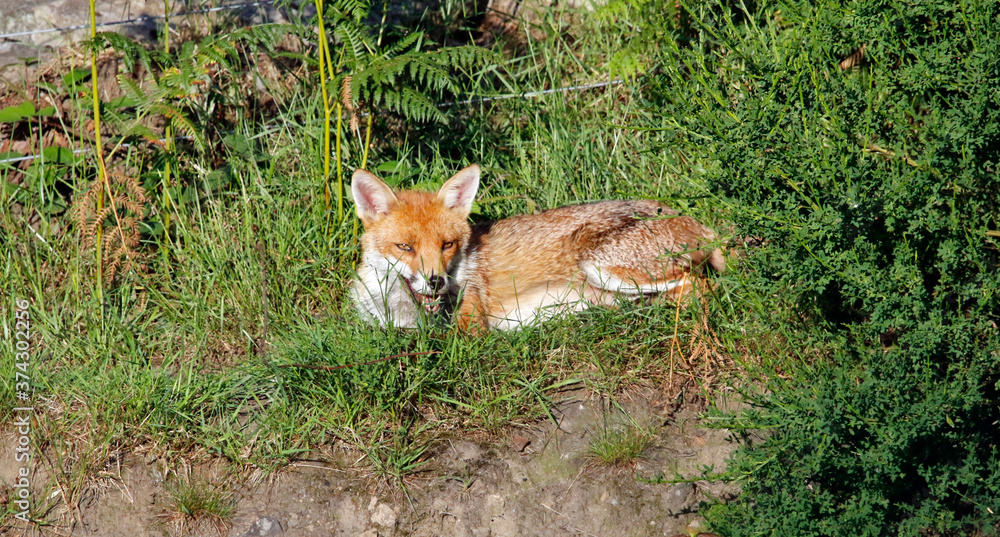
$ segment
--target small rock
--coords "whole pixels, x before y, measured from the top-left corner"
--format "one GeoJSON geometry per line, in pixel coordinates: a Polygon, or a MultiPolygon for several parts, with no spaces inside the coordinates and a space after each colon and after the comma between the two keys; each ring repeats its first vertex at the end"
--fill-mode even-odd
{"type": "Polygon", "coordinates": [[[687,524],[684,530],[690,535],[696,536],[709,535],[705,533],[701,532],[705,525],[704,521],[696,518],[687,524]]]}
{"type": "Polygon", "coordinates": [[[515,434],[512,438],[513,442],[513,446],[516,452],[523,452],[531,442],[530,438],[515,434]]]}
{"type": "Polygon", "coordinates": [[[277,519],[273,517],[259,517],[250,527],[247,531],[242,534],[242,537],[270,537],[279,535],[284,533],[286,529],[282,523],[277,519]]]}
{"type": "Polygon", "coordinates": [[[682,512],[685,508],[689,507],[689,503],[695,490],[694,484],[689,483],[684,483],[675,486],[662,493],[661,508],[667,512],[673,514],[682,512]]]}
{"type": "Polygon", "coordinates": [[[465,441],[453,441],[452,446],[458,459],[466,463],[478,460],[484,456],[485,451],[480,445],[473,442],[465,441]]]}
{"type": "Polygon", "coordinates": [[[394,510],[386,504],[379,504],[375,509],[371,517],[371,522],[379,526],[390,528],[394,528],[397,521],[397,516],[394,510]]]}

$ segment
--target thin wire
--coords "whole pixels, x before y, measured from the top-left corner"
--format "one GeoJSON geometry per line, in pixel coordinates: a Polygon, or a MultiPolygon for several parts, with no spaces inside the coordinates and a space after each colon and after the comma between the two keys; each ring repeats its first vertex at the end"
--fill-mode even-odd
{"type": "Polygon", "coordinates": [[[611,81],[569,87],[548,89],[516,94],[506,94],[488,97],[483,97],[460,101],[440,103],[436,106],[443,107],[473,104],[498,100],[502,100],[520,97],[523,98],[535,97],[547,94],[574,91],[581,91],[600,87],[611,86],[622,84],[625,80],[619,79],[611,81]]]}
{"type": "MultiPolygon", "coordinates": [[[[197,14],[201,14],[226,10],[237,9],[248,7],[254,7],[274,4],[275,0],[263,0],[256,2],[223,6],[179,13],[170,15],[173,17],[178,17],[197,14]]],[[[21,32],[5,34],[0,34],[0,40],[16,37],[48,33],[69,31],[90,28],[90,24],[83,24],[66,27],[44,29],[21,32]]],[[[162,19],[166,19],[166,16],[144,16],[127,20],[109,22],[103,22],[96,25],[98,27],[113,26],[162,19]]]]}
{"type": "MultiPolygon", "coordinates": [[[[24,161],[33,160],[41,158],[41,155],[28,155],[20,157],[4,159],[0,160],[0,164],[15,163],[24,161]]],[[[88,152],[93,150],[90,148],[82,148],[73,151],[73,155],[77,155],[79,154],[88,152]]]]}

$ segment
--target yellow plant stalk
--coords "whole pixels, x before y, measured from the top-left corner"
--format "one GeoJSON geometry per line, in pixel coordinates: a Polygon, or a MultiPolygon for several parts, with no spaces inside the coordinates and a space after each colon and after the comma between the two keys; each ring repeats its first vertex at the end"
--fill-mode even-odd
{"type": "MultiPolygon", "coordinates": [[[[169,189],[171,185],[171,158],[174,148],[174,143],[172,135],[172,126],[168,120],[165,130],[165,148],[166,154],[162,185],[162,215],[164,239],[163,245],[166,245],[169,241],[170,217],[170,212],[171,201],[169,189]]],[[[170,46],[169,27],[169,21],[170,9],[169,0],[164,0],[165,17],[164,24],[164,51],[169,55],[170,46]]]]}
{"type": "MultiPolygon", "coordinates": [[[[98,91],[98,80],[97,57],[96,51],[92,50],[91,55],[92,87],[94,118],[95,150],[98,166],[98,180],[100,184],[97,199],[98,213],[103,209],[105,188],[110,193],[103,156],[103,149],[101,137],[99,96],[98,91]]],[[[103,303],[103,267],[102,242],[103,226],[97,226],[95,246],[96,254],[97,276],[96,280],[99,303],[103,303]]],[[[90,36],[92,40],[96,38],[96,11],[95,0],[89,0],[90,18],[90,36]]]]}
{"type": "Polygon", "coordinates": [[[324,159],[323,175],[325,190],[325,207],[328,217],[331,211],[331,196],[329,180],[330,174],[330,138],[331,108],[327,90],[327,77],[326,72],[329,61],[328,45],[325,32],[325,27],[323,19],[323,0],[315,0],[318,24],[318,50],[321,86],[324,115],[324,143],[323,147],[324,159]]]}
{"type": "MultiPolygon", "coordinates": [[[[101,134],[101,121],[97,61],[97,54],[95,50],[91,50],[91,70],[92,94],[94,113],[94,137],[95,151],[98,167],[98,181],[96,203],[98,216],[103,212],[105,192],[107,193],[112,212],[115,216],[115,226],[120,235],[123,244],[128,243],[119,218],[113,194],[112,195],[104,158],[103,144],[101,134]]],[[[97,292],[99,303],[103,304],[103,280],[104,276],[103,263],[103,222],[98,222],[95,232],[96,274],[97,292]]],[[[90,16],[90,36],[93,41],[96,37],[96,11],[95,0],[89,0],[90,16]]],[[[103,315],[103,307],[101,307],[101,315],[103,315]]]]}

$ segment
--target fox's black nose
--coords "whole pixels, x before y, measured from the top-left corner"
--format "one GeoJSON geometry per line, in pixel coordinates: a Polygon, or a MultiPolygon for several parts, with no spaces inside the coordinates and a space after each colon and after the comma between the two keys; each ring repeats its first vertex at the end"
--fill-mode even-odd
{"type": "Polygon", "coordinates": [[[428,278],[428,283],[430,287],[435,293],[439,293],[443,292],[446,288],[447,284],[446,278],[439,275],[435,275],[428,278]]]}

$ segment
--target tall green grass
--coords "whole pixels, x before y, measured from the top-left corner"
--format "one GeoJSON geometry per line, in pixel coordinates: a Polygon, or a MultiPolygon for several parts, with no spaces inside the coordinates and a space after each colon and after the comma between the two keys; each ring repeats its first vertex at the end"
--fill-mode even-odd
{"type": "MultiPolygon", "coordinates": [[[[170,464],[206,455],[224,457],[239,465],[274,470],[320,445],[338,441],[364,452],[369,470],[396,484],[421,470],[436,439],[456,428],[499,432],[512,422],[545,418],[560,390],[579,385],[611,394],[634,383],[660,383],[682,359],[674,350],[690,351],[693,327],[700,324],[702,307],[683,309],[678,332],[672,305],[623,305],[619,310],[598,310],[513,333],[497,333],[478,338],[442,330],[408,331],[370,327],[358,319],[344,292],[357,258],[357,227],[351,219],[335,220],[330,230],[323,159],[325,106],[315,79],[307,78],[274,96],[280,115],[265,126],[260,115],[223,116],[227,133],[217,123],[202,133],[204,146],[170,148],[171,203],[150,202],[136,269],[120,274],[100,297],[93,258],[81,248],[74,230],[37,236],[25,231],[26,220],[5,211],[0,218],[4,247],[2,324],[8,329],[13,298],[32,300],[35,395],[37,404],[36,459],[62,484],[79,494],[109,459],[141,448],[170,464]],[[170,211],[169,226],[155,226],[170,211]]],[[[713,225],[724,220],[704,199],[705,186],[667,165],[656,153],[659,134],[621,128],[627,120],[656,117],[636,100],[641,86],[635,80],[605,88],[475,103],[447,108],[440,121],[401,121],[399,113],[373,115],[369,167],[398,187],[433,188],[465,164],[479,161],[486,171],[475,218],[499,218],[575,202],[614,197],[660,197],[713,225]]],[[[602,19],[561,9],[554,11],[548,38],[497,51],[497,63],[477,66],[459,61],[450,98],[514,94],[612,79],[610,52],[629,44],[627,35],[602,32],[602,19]],[[558,24],[573,15],[580,26],[558,24]]],[[[119,152],[117,166],[131,166],[155,196],[166,168],[157,147],[119,152]]],[[[242,109],[240,77],[204,78],[216,110],[242,109]]],[[[201,94],[186,93],[177,99],[162,93],[163,102],[198,126],[212,118],[196,105],[201,94]]],[[[0,349],[0,418],[6,418],[13,404],[10,348],[0,349]]],[[[367,145],[363,137],[345,136],[343,158],[348,167],[361,166],[367,145]]],[[[708,312],[733,308],[730,281],[722,278],[708,312]]],[[[121,102],[117,117],[137,132],[136,114],[121,102]]],[[[247,32],[246,48],[269,41],[277,34],[247,32]]],[[[203,48],[174,45],[197,65],[203,48]]],[[[224,56],[233,71],[246,66],[237,54],[224,56]]],[[[7,167],[0,178],[14,178],[19,171],[7,167]]],[[[38,201],[28,195],[25,209],[36,209],[38,201]]]]}

